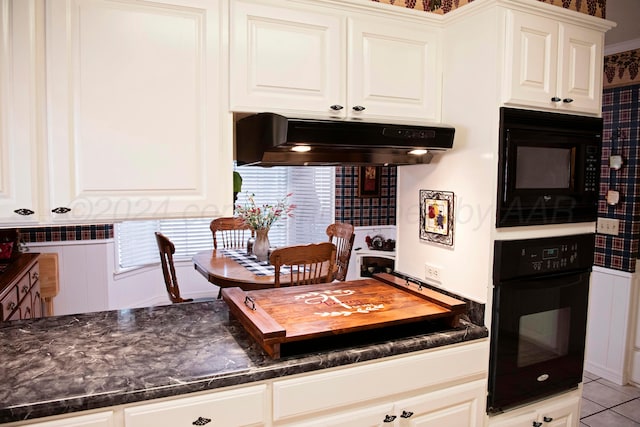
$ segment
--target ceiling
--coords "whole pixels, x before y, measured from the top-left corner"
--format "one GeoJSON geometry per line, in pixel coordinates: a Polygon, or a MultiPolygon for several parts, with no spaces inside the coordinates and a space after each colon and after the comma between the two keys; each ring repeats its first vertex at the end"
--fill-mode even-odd
{"type": "Polygon", "coordinates": [[[634,49],[640,48],[640,11],[640,0],[608,0],[606,4],[606,19],[617,23],[617,26],[605,34],[605,54],[609,54],[634,49]]]}

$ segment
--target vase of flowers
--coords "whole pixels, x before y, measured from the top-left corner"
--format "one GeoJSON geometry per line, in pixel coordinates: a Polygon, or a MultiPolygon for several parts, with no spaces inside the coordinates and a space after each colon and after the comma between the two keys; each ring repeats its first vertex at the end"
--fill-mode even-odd
{"type": "Polygon", "coordinates": [[[255,240],[253,246],[253,253],[256,257],[258,261],[267,261],[268,259],[270,244],[268,236],[269,229],[259,229],[255,231],[256,235],[255,240]]]}
{"type": "Polygon", "coordinates": [[[288,203],[288,199],[293,193],[289,193],[283,198],[274,204],[264,204],[259,207],[256,203],[254,194],[247,195],[247,201],[244,205],[238,204],[235,208],[236,215],[244,220],[255,232],[256,237],[253,246],[253,253],[259,261],[267,261],[270,244],[268,238],[268,233],[272,225],[278,220],[287,218],[293,216],[292,212],[296,205],[288,203]]]}

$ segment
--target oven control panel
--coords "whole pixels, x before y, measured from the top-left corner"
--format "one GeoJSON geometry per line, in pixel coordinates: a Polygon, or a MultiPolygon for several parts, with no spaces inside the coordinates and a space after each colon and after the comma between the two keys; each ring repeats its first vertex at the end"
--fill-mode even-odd
{"type": "Polygon", "coordinates": [[[593,233],[585,234],[544,238],[513,240],[496,240],[494,247],[494,282],[502,280],[531,276],[560,273],[592,269],[595,237],[593,233]]]}

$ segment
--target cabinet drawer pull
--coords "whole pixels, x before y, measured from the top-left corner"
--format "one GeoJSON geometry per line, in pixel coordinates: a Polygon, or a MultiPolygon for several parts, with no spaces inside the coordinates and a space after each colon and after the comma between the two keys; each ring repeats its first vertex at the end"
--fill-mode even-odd
{"type": "Polygon", "coordinates": [[[198,419],[193,422],[192,425],[199,426],[203,426],[211,422],[211,419],[206,418],[202,417],[198,417],[198,419]]]}
{"type": "Polygon", "coordinates": [[[552,422],[553,420],[553,418],[549,417],[545,417],[547,416],[543,417],[543,421],[547,423],[552,422]]]}
{"type": "Polygon", "coordinates": [[[382,422],[386,423],[390,423],[394,421],[397,417],[394,415],[385,415],[384,421],[382,422]]]}
{"type": "Polygon", "coordinates": [[[52,209],[51,213],[52,212],[58,214],[62,214],[67,213],[71,211],[71,209],[66,207],[59,207],[52,209]]]}
{"type": "Polygon", "coordinates": [[[571,98],[566,98],[562,100],[564,101],[562,102],[567,103],[572,103],[574,100],[571,98]]]}
{"type": "Polygon", "coordinates": [[[32,210],[24,208],[22,208],[14,210],[15,213],[19,215],[26,216],[33,215],[35,212],[32,210]]]}
{"type": "Polygon", "coordinates": [[[365,110],[365,107],[359,105],[355,105],[357,106],[352,107],[353,110],[359,112],[365,110]]]}
{"type": "Polygon", "coordinates": [[[38,272],[34,272],[32,275],[32,279],[35,281],[38,280],[39,276],[39,273],[38,272]]]}
{"type": "Polygon", "coordinates": [[[540,427],[542,426],[542,422],[533,421],[533,422],[532,426],[535,427],[540,427]]]}
{"type": "Polygon", "coordinates": [[[560,102],[562,99],[558,97],[552,97],[551,100],[553,102],[560,102]]]}
{"type": "Polygon", "coordinates": [[[401,418],[410,418],[413,414],[413,412],[409,411],[402,410],[401,418]]]}
{"type": "Polygon", "coordinates": [[[340,105],[336,104],[335,105],[331,105],[330,108],[331,109],[335,111],[338,111],[343,109],[344,107],[340,105]]]}
{"type": "Polygon", "coordinates": [[[23,294],[26,294],[29,290],[29,285],[23,285],[22,289],[21,290],[23,294]]]}
{"type": "Polygon", "coordinates": [[[15,302],[13,301],[11,301],[8,305],[7,307],[9,312],[13,311],[16,307],[17,306],[15,302]]]}

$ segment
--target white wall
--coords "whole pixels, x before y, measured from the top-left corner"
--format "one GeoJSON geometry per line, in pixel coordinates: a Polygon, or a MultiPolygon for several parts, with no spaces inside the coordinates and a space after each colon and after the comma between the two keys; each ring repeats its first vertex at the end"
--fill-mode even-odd
{"type": "Polygon", "coordinates": [[[486,320],[489,325],[494,240],[542,237],[595,232],[595,223],[495,228],[497,190],[500,97],[502,91],[504,54],[499,47],[504,45],[504,12],[477,6],[474,2],[451,13],[444,33],[447,49],[442,53],[443,75],[442,123],[456,127],[453,149],[436,156],[431,164],[398,167],[397,270],[425,280],[425,263],[429,262],[441,268],[441,283],[436,285],[479,302],[488,303],[486,320]],[[448,247],[419,240],[419,193],[420,189],[454,192],[454,247],[448,247]]]}
{"type": "Polygon", "coordinates": [[[494,13],[483,13],[486,17],[462,23],[454,22],[447,26],[444,37],[448,45],[443,60],[443,123],[454,126],[456,130],[453,149],[435,157],[431,164],[399,167],[398,172],[397,270],[424,279],[425,261],[441,267],[442,288],[480,302],[487,302],[490,277],[492,250],[490,242],[494,222],[497,172],[498,110],[499,77],[496,70],[499,59],[497,55],[497,31],[491,28],[500,28],[494,13]],[[421,189],[454,192],[454,247],[447,247],[423,241],[419,237],[419,193],[421,189]],[[465,67],[453,66],[461,61],[469,65],[465,67]]]}
{"type": "MultiPolygon", "coordinates": [[[[58,253],[60,289],[59,294],[53,300],[54,314],[58,315],[107,310],[149,306],[170,303],[166,292],[160,264],[123,274],[115,274],[115,249],[113,240],[43,243],[34,243],[26,245],[31,252],[58,253]]],[[[176,269],[182,296],[188,298],[217,297],[218,287],[211,284],[195,270],[191,261],[176,262],[176,269]]]]}

